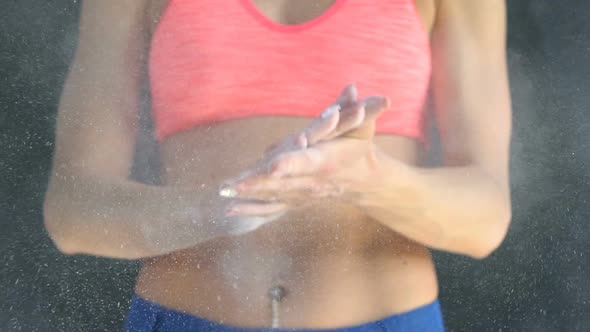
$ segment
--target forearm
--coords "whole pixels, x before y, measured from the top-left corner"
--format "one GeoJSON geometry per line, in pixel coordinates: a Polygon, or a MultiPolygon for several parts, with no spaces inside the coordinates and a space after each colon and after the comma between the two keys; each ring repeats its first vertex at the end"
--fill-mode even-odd
{"type": "Polygon", "coordinates": [[[207,213],[202,209],[204,197],[202,190],[188,190],[172,187],[159,187],[146,185],[125,179],[85,176],[72,176],[53,179],[46,197],[44,211],[45,223],[51,236],[62,251],[72,254],[78,253],[127,259],[135,259],[163,254],[193,246],[216,236],[216,230],[207,213]]]}
{"type": "Polygon", "coordinates": [[[361,205],[365,212],[387,226],[413,240],[433,248],[476,257],[485,257],[499,245],[504,238],[510,219],[510,201],[508,190],[498,183],[482,169],[476,166],[448,167],[428,169],[406,166],[400,167],[399,163],[385,156],[382,161],[382,171],[370,192],[363,196],[361,205]]]}

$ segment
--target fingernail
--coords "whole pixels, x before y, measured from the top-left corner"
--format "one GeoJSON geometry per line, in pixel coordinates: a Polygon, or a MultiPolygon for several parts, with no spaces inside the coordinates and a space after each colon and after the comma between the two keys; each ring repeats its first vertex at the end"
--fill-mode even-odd
{"type": "Polygon", "coordinates": [[[389,102],[388,98],[380,96],[372,96],[364,99],[364,103],[371,109],[376,108],[388,107],[389,102]]]}
{"type": "Polygon", "coordinates": [[[224,187],[219,190],[219,194],[221,197],[232,198],[236,197],[237,195],[238,194],[236,189],[231,187],[224,187]]]}
{"type": "Polygon", "coordinates": [[[340,111],[340,105],[331,105],[321,114],[321,118],[324,119],[328,118],[336,112],[340,111]]]}
{"type": "Polygon", "coordinates": [[[350,92],[352,96],[353,96],[355,100],[358,94],[357,88],[355,83],[351,83],[350,86],[350,92]]]}

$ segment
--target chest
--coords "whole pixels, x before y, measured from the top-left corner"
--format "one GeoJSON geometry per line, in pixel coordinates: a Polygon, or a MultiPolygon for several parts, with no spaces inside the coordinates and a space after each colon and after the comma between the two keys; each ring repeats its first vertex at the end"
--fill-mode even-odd
{"type": "Polygon", "coordinates": [[[257,10],[268,19],[274,22],[285,25],[294,25],[303,23],[314,19],[320,16],[335,4],[336,0],[300,0],[296,1],[288,0],[242,0],[245,1],[251,1],[255,8],[257,10]]]}
{"type": "MultiPolygon", "coordinates": [[[[428,36],[425,32],[411,0],[374,1],[362,0],[226,0],[212,1],[172,0],[161,18],[152,39],[150,62],[152,88],[174,100],[185,99],[196,93],[217,94],[227,91],[230,95],[223,98],[231,101],[235,87],[246,88],[254,85],[257,91],[269,91],[270,96],[283,95],[301,96],[317,88],[338,91],[345,82],[356,82],[360,89],[401,99],[408,97],[405,88],[397,90],[398,96],[392,95],[392,88],[419,84],[418,92],[427,80],[429,72],[428,36]]],[[[320,105],[327,100],[312,100],[320,105]]]]}

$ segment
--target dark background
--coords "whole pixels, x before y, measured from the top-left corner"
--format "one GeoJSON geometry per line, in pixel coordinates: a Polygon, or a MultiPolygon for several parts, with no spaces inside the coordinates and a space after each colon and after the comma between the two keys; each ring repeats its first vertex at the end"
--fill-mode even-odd
{"type": "MultiPolygon", "coordinates": [[[[440,253],[436,254],[441,283],[441,298],[448,327],[452,331],[590,331],[590,278],[588,269],[590,253],[590,185],[590,115],[587,108],[590,104],[590,28],[590,0],[572,1],[510,0],[509,5],[509,58],[514,111],[514,129],[512,153],[513,222],[508,236],[502,247],[488,259],[481,261],[440,253]]],[[[43,228],[40,209],[48,177],[53,147],[56,107],[66,71],[76,44],[79,1],[69,0],[40,1],[20,0],[0,0],[0,331],[112,331],[119,330],[127,308],[138,263],[76,256],[67,257],[57,252],[43,228]]]]}

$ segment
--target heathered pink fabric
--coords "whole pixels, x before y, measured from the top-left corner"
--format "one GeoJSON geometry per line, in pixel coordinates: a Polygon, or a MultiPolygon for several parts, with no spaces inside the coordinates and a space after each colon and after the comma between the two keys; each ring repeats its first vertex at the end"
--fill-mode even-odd
{"type": "Polygon", "coordinates": [[[328,106],[347,83],[355,83],[361,96],[384,95],[392,99],[392,107],[378,119],[377,132],[421,139],[423,134],[423,106],[429,83],[431,68],[429,37],[422,24],[412,0],[338,0],[325,12],[313,20],[297,25],[282,25],[267,18],[248,0],[171,0],[153,36],[150,55],[150,77],[154,120],[157,137],[161,140],[170,135],[197,126],[215,122],[254,116],[316,116],[328,106]]]}

